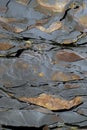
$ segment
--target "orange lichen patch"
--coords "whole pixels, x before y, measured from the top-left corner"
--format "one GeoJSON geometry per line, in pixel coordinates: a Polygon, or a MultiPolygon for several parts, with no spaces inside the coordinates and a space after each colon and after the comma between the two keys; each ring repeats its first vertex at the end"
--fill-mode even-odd
{"type": "Polygon", "coordinates": [[[67,83],[67,85],[66,83],[64,87],[68,89],[71,89],[81,87],[79,85],[75,84],[71,84],[67,83]]]}
{"type": "Polygon", "coordinates": [[[62,43],[62,44],[67,45],[74,43],[78,40],[76,39],[65,39],[62,43]]]}
{"type": "Polygon", "coordinates": [[[62,50],[58,52],[57,51],[56,58],[58,60],[68,62],[73,62],[81,60],[85,59],[84,58],[84,57],[73,51],[69,50],[62,50]]]}
{"type": "Polygon", "coordinates": [[[64,73],[66,72],[61,72],[57,71],[53,73],[51,77],[52,81],[63,81],[64,82],[69,81],[82,79],[82,77],[78,76],[80,75],[70,73],[68,72],[64,73]]]}
{"type": "Polygon", "coordinates": [[[29,69],[29,64],[23,61],[19,61],[14,64],[17,69],[25,70],[29,69]]]}
{"type": "Polygon", "coordinates": [[[78,18],[79,24],[80,24],[84,27],[87,28],[87,15],[83,16],[82,16],[78,18]]]}
{"type": "Polygon", "coordinates": [[[42,25],[46,24],[49,20],[49,18],[43,18],[45,19],[36,20],[36,25],[42,25]]]}
{"type": "Polygon", "coordinates": [[[36,23],[32,25],[28,26],[27,27],[28,31],[29,30],[36,27],[38,28],[38,26],[44,27],[42,25],[46,24],[49,20],[49,18],[45,18],[47,19],[36,20],[36,23]]]}
{"type": "Polygon", "coordinates": [[[50,110],[58,110],[69,109],[82,103],[82,98],[81,97],[77,97],[69,101],[59,98],[53,96],[48,94],[43,94],[45,93],[41,94],[40,93],[39,97],[29,98],[22,97],[18,99],[25,102],[27,102],[41,106],[46,108],[50,110]]]}
{"type": "Polygon", "coordinates": [[[11,32],[19,33],[25,30],[26,29],[22,29],[16,26],[9,25],[8,23],[0,21],[0,28],[4,29],[11,32]]]}
{"type": "Polygon", "coordinates": [[[9,17],[5,18],[7,17],[0,17],[0,21],[2,22],[9,23],[23,23],[27,22],[27,19],[23,18],[24,19],[18,19],[11,17],[13,18],[9,17]]]}
{"type": "Polygon", "coordinates": [[[18,27],[14,27],[13,32],[18,33],[19,33],[25,30],[23,29],[18,27]]]}
{"type": "Polygon", "coordinates": [[[15,0],[19,3],[25,5],[27,5],[30,0],[15,0]]]}
{"type": "Polygon", "coordinates": [[[5,51],[12,48],[13,47],[14,47],[12,44],[8,43],[0,43],[0,51],[5,51]]]}
{"type": "Polygon", "coordinates": [[[64,1],[55,0],[55,4],[50,4],[45,0],[37,0],[38,4],[43,7],[45,8],[43,9],[47,9],[54,12],[63,12],[67,3],[69,0],[62,0],[64,1]]]}
{"type": "Polygon", "coordinates": [[[47,33],[51,33],[61,28],[62,27],[62,23],[60,22],[56,22],[52,23],[49,27],[50,28],[46,28],[42,26],[36,26],[36,28],[42,31],[47,33]]]}

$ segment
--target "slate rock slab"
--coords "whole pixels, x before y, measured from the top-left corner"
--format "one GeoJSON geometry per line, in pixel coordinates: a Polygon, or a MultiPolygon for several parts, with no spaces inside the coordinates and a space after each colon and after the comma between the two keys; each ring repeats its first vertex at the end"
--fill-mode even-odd
{"type": "MultiPolygon", "coordinates": [[[[39,128],[46,130],[46,128],[41,128],[46,125],[54,130],[54,127],[58,127],[56,130],[69,130],[69,126],[87,127],[87,74],[87,0],[0,0],[0,49],[1,47],[0,54],[0,130],[6,129],[11,130],[20,129],[24,128],[29,129],[32,127],[39,130],[39,128]],[[25,97],[32,97],[37,96],[42,93],[51,94],[55,96],[62,97],[65,99],[69,100],[77,96],[81,96],[83,99],[83,103],[78,106],[71,109],[67,111],[50,111],[53,113],[49,113],[48,111],[40,110],[38,106],[29,103],[25,103],[17,100],[22,96],[25,97]],[[63,61],[58,59],[57,54],[63,50],[72,51],[83,57],[81,61],[74,60],[72,57],[72,64],[69,59],[63,61]],[[66,74],[76,74],[83,78],[77,78],[77,80],[71,81],[68,76],[67,82],[64,80],[57,80],[60,79],[66,79],[66,74]],[[55,77],[56,81],[51,80],[55,77]],[[60,125],[63,125],[62,128],[59,128],[60,125]],[[60,118],[63,120],[60,123],[60,118]],[[2,128],[3,124],[5,127],[2,128]]],[[[64,59],[63,55],[61,59],[64,59]]]]}
{"type": "Polygon", "coordinates": [[[45,114],[32,110],[27,111],[29,110],[20,110],[12,109],[14,110],[10,110],[5,112],[0,112],[0,124],[3,125],[8,126],[12,126],[21,127],[19,126],[25,127],[23,126],[27,127],[25,126],[30,127],[40,127],[44,125],[49,125],[53,123],[53,124],[58,122],[58,117],[56,115],[50,114],[45,114]]]}
{"type": "Polygon", "coordinates": [[[80,123],[85,125],[85,123],[82,123],[87,121],[87,117],[81,115],[76,113],[77,112],[63,112],[60,117],[63,119],[65,124],[72,125],[81,126],[80,123]]]}

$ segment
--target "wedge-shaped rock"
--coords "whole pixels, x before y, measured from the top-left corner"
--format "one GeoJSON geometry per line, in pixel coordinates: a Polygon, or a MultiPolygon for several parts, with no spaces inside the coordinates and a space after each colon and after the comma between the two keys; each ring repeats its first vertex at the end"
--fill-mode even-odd
{"type": "Polygon", "coordinates": [[[54,96],[43,93],[44,94],[40,94],[39,97],[30,98],[22,97],[18,99],[25,102],[27,102],[41,106],[46,108],[50,110],[58,110],[69,109],[82,103],[82,101],[81,97],[77,97],[69,101],[59,98],[55,97],[54,96]]]}

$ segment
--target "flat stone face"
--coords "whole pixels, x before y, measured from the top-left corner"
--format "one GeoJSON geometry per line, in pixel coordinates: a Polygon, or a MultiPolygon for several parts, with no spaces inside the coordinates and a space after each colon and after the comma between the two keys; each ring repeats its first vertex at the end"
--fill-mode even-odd
{"type": "MultiPolygon", "coordinates": [[[[50,129],[55,130],[70,130],[74,129],[79,130],[87,127],[87,32],[87,0],[0,0],[0,129],[9,130],[13,130],[25,128],[26,129],[46,130],[50,129]],[[67,110],[67,105],[68,104],[64,103],[66,109],[61,109],[57,111],[52,111],[48,109],[40,106],[39,102],[38,105],[19,99],[25,99],[39,97],[40,94],[50,95],[64,101],[64,100],[72,104],[73,107],[67,110]],[[75,102],[80,105],[75,105],[74,99],[79,99],[75,102]],[[80,99],[81,99],[82,99],[81,103],[78,103],[80,99]]],[[[53,98],[49,100],[49,104],[55,104],[53,98]]],[[[43,98],[40,103],[43,104],[43,98]]],[[[44,104],[45,107],[49,105],[48,104],[44,104]]]]}
{"type": "Polygon", "coordinates": [[[15,125],[19,127],[22,126],[39,127],[45,125],[48,121],[48,125],[50,125],[52,123],[56,123],[58,121],[58,117],[55,115],[50,114],[50,115],[45,114],[32,110],[28,111],[30,110],[11,110],[7,112],[1,112],[0,116],[1,114],[1,117],[0,124],[4,124],[4,122],[6,126],[7,124],[9,125],[13,124],[14,127],[15,125]],[[9,115],[9,119],[8,121],[8,117],[9,115]],[[14,122],[13,120],[14,117],[14,122]]]}

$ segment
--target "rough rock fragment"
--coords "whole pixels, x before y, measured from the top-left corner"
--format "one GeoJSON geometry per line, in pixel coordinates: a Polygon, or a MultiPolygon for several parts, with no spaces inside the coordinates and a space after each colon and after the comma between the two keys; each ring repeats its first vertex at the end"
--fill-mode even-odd
{"type": "Polygon", "coordinates": [[[48,108],[50,110],[58,110],[69,109],[82,103],[82,98],[81,97],[77,97],[69,101],[55,97],[51,95],[46,94],[42,93],[44,94],[40,94],[39,97],[30,98],[22,97],[18,99],[25,102],[27,102],[32,103],[38,105],[48,108]]]}

